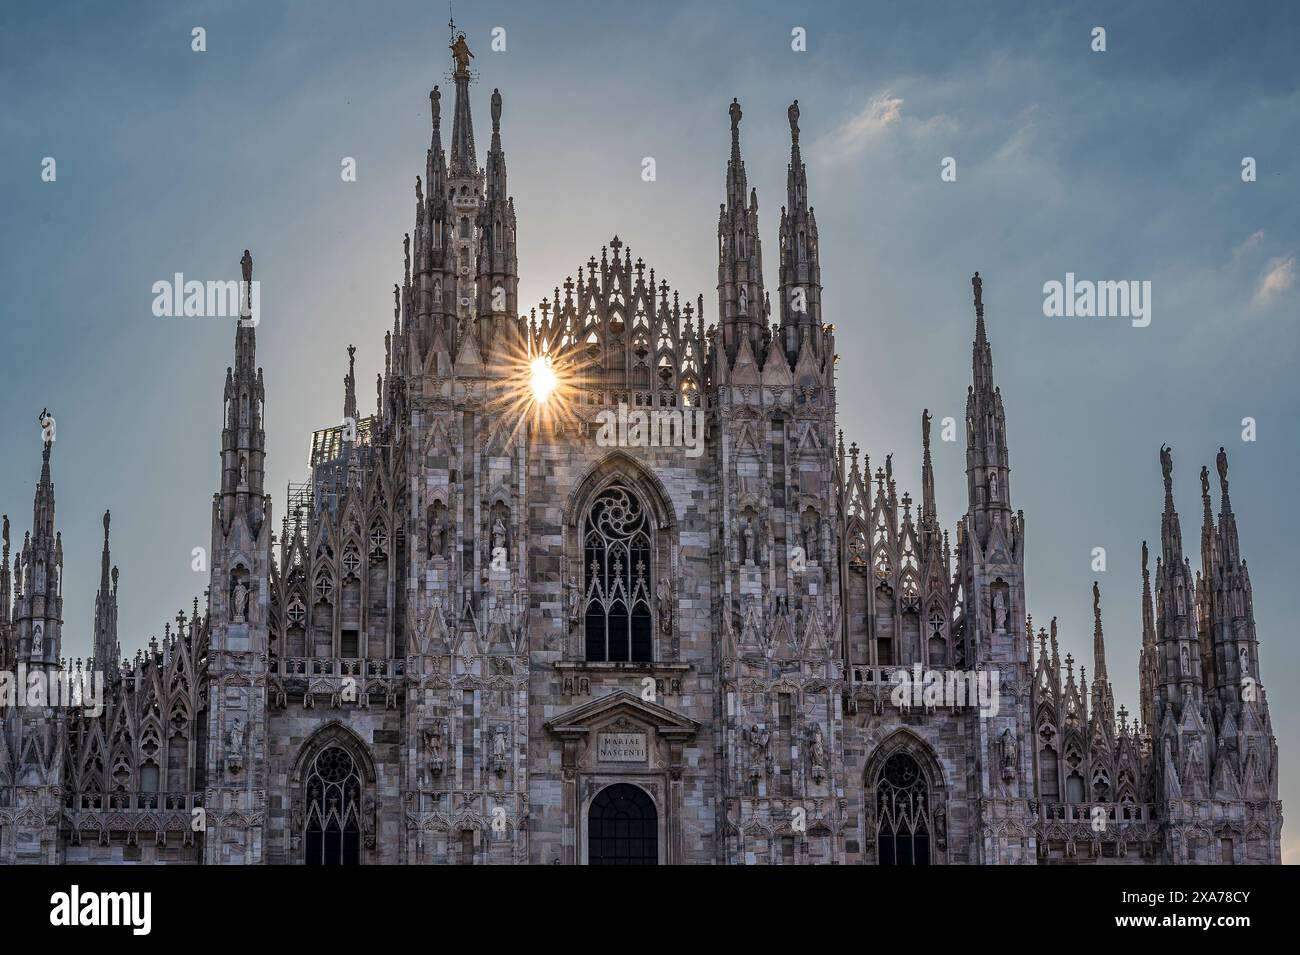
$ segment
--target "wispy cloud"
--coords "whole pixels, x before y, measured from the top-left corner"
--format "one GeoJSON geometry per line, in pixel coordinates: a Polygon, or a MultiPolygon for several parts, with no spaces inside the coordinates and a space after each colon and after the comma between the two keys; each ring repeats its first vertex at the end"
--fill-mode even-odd
{"type": "Polygon", "coordinates": [[[828,161],[842,160],[858,153],[869,140],[900,120],[902,113],[903,98],[894,95],[891,90],[886,90],[871,97],[863,108],[830,134],[820,147],[828,161]]]}
{"type": "Polygon", "coordinates": [[[1296,274],[1296,257],[1292,255],[1287,257],[1278,257],[1271,259],[1261,274],[1254,296],[1255,305],[1267,305],[1294,285],[1296,274]]]}

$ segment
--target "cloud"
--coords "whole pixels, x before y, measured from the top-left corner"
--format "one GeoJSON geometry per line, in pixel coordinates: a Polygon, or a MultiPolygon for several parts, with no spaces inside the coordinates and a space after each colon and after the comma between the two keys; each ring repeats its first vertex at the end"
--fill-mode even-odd
{"type": "Polygon", "coordinates": [[[1262,243],[1265,233],[1262,229],[1253,233],[1240,243],[1233,251],[1233,255],[1234,259],[1254,251],[1262,243]]]}
{"type": "Polygon", "coordinates": [[[1254,296],[1255,305],[1267,305],[1293,285],[1296,277],[1296,257],[1293,255],[1285,258],[1279,257],[1270,260],[1261,275],[1254,296]]]}
{"type": "Polygon", "coordinates": [[[880,133],[900,120],[903,99],[894,95],[890,89],[869,98],[865,106],[828,136],[823,147],[827,159],[832,161],[847,158],[859,152],[870,138],[880,133]]]}

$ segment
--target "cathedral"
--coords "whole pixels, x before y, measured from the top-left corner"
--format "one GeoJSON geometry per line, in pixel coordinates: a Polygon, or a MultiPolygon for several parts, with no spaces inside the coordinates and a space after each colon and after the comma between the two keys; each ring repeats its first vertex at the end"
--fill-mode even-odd
{"type": "MultiPolygon", "coordinates": [[[[500,92],[492,91],[486,164],[479,166],[470,96],[471,54],[462,34],[452,44],[454,99],[445,147],[442,91],[431,91],[432,132],[371,413],[362,415],[350,345],[340,424],[314,433],[308,470],[278,511],[265,484],[267,440],[255,323],[239,320],[225,382],[206,592],[130,657],[122,652],[107,512],[90,660],[63,660],[63,543],[56,529],[54,441],[44,439],[30,531],[14,542],[5,517],[0,582],[0,672],[106,678],[103,711],[0,697],[0,862],[12,864],[1237,864],[1281,862],[1278,756],[1259,666],[1251,587],[1219,450],[1217,515],[1205,467],[1199,567],[1186,555],[1173,496],[1173,452],[1162,447],[1163,507],[1154,567],[1142,546],[1140,708],[1131,714],[1112,697],[1097,587],[1091,670],[1058,650],[1056,626],[1034,628],[1025,585],[1025,514],[1015,507],[1009,438],[980,274],[974,275],[972,369],[965,415],[967,505],[950,536],[937,511],[928,412],[918,416],[923,455],[918,497],[899,491],[889,456],[876,466],[837,430],[834,326],[823,319],[817,224],[801,149],[798,102],[789,107],[790,150],[775,289],[764,283],[757,193],[747,185],[738,101],[730,104],[730,150],[718,223],[717,321],[705,322],[703,297],[685,300],[615,236],[527,315],[518,304],[517,213],[508,188],[500,92]],[[702,428],[700,449],[682,446],[690,421],[702,428]],[[626,440],[607,441],[611,417],[626,440]]],[[[253,257],[243,253],[243,289],[253,281],[253,257]]]]}

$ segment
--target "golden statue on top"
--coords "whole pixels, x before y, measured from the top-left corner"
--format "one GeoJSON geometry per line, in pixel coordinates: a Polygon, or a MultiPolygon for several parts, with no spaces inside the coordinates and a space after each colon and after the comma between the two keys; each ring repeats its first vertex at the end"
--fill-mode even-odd
{"type": "Polygon", "coordinates": [[[463,33],[458,33],[449,48],[452,52],[456,67],[456,72],[466,72],[469,68],[469,61],[473,56],[472,52],[470,51],[463,33]]]}

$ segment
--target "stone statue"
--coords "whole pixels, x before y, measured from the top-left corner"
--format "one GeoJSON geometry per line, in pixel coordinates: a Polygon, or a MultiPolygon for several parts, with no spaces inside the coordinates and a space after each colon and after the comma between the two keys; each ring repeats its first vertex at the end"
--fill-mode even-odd
{"type": "Polygon", "coordinates": [[[302,811],[300,807],[296,805],[291,810],[289,825],[290,831],[291,847],[295,850],[299,849],[301,842],[301,836],[303,827],[302,822],[302,811]]]}
{"type": "Polygon", "coordinates": [[[241,455],[239,465],[239,484],[244,486],[247,482],[247,458],[241,455]]]}
{"type": "Polygon", "coordinates": [[[436,556],[440,557],[445,556],[445,543],[446,525],[443,514],[444,509],[438,501],[429,508],[429,525],[427,547],[428,553],[430,557],[436,556]]]}
{"type": "Polygon", "coordinates": [[[1208,467],[1202,466],[1200,474],[1201,483],[1203,496],[1209,496],[1209,478],[1208,467]]]}
{"type": "Polygon", "coordinates": [[[751,523],[748,518],[742,518],[742,525],[743,549],[742,559],[744,564],[749,565],[754,565],[754,531],[751,523]]]}
{"type": "Polygon", "coordinates": [[[1180,649],[1181,672],[1183,676],[1190,675],[1190,666],[1189,653],[1185,644],[1180,649]]]}
{"type": "Polygon", "coordinates": [[[469,68],[469,60],[474,56],[468,47],[464,34],[459,33],[449,48],[453,55],[456,67],[456,72],[466,72],[469,68]]]}
{"type": "Polygon", "coordinates": [[[923,446],[928,447],[930,442],[931,421],[932,417],[928,411],[929,410],[924,408],[922,418],[923,446]]]}
{"type": "Polygon", "coordinates": [[[1216,465],[1220,480],[1221,486],[1226,489],[1227,484],[1228,464],[1225,448],[1221,446],[1216,457],[1216,465]]]}
{"type": "Polygon", "coordinates": [[[813,561],[818,560],[817,545],[817,522],[815,516],[806,513],[802,528],[802,536],[806,559],[813,561]]]}
{"type": "Polygon", "coordinates": [[[494,555],[497,549],[506,549],[506,527],[504,521],[498,516],[494,521],[492,527],[492,535],[494,555]]]}
{"type": "Polygon", "coordinates": [[[1172,463],[1171,449],[1167,445],[1162,445],[1160,451],[1160,460],[1164,482],[1168,487],[1171,483],[1172,463]]]}
{"type": "Polygon", "coordinates": [[[800,113],[797,99],[795,100],[788,109],[788,116],[792,137],[796,142],[799,134],[799,126],[798,124],[800,113]]]}
{"type": "Polygon", "coordinates": [[[40,658],[44,657],[44,645],[43,630],[41,624],[36,624],[33,631],[32,650],[33,657],[40,658]]]}
{"type": "Polygon", "coordinates": [[[999,500],[998,493],[998,476],[996,471],[990,473],[988,485],[989,487],[989,497],[990,501],[995,502],[999,500]]]}
{"type": "Polygon", "coordinates": [[[498,777],[504,776],[507,768],[507,734],[505,728],[499,727],[494,732],[491,747],[491,758],[492,768],[498,777]]]}
{"type": "Polygon", "coordinates": [[[1241,646],[1238,651],[1240,676],[1245,677],[1250,675],[1249,658],[1249,651],[1245,646],[1241,646]]]}
{"type": "Polygon", "coordinates": [[[772,775],[774,763],[771,751],[771,733],[765,728],[760,728],[758,724],[753,724],[749,733],[752,751],[751,756],[751,776],[756,779],[759,777],[759,767],[763,766],[762,771],[765,775],[772,775]]]}
{"type": "Polygon", "coordinates": [[[426,761],[426,766],[430,780],[441,775],[444,768],[444,762],[442,754],[442,740],[441,727],[435,724],[424,731],[424,745],[426,761]]]}
{"type": "Polygon", "coordinates": [[[571,575],[566,587],[566,593],[567,614],[570,622],[576,624],[580,617],[582,594],[581,590],[574,577],[571,575]]]}
{"type": "Polygon", "coordinates": [[[825,778],[827,765],[827,756],[823,731],[820,724],[814,724],[810,734],[809,755],[814,782],[820,783],[825,778]]]}
{"type": "Polygon", "coordinates": [[[1002,769],[1002,777],[1005,783],[1010,783],[1015,779],[1018,763],[1019,748],[1018,743],[1010,728],[1003,731],[999,741],[1000,756],[1002,769]]]}
{"type": "Polygon", "coordinates": [[[228,772],[237,773],[243,769],[244,753],[246,742],[246,728],[241,718],[236,715],[226,737],[227,753],[225,760],[225,765],[228,772]]]}
{"type": "Polygon", "coordinates": [[[995,588],[992,601],[994,632],[1005,632],[1007,619],[1007,609],[1005,597],[1001,588],[995,588]]]}
{"type": "Polygon", "coordinates": [[[743,315],[747,315],[748,302],[747,291],[747,285],[741,284],[739,291],[739,314],[743,315]]]}
{"type": "Polygon", "coordinates": [[[248,600],[248,589],[242,581],[238,581],[235,586],[233,593],[232,616],[232,622],[241,623],[245,621],[247,598],[248,600]]]}
{"type": "Polygon", "coordinates": [[[661,632],[668,636],[672,634],[672,589],[667,580],[661,578],[658,582],[656,588],[656,607],[661,632]]]}

